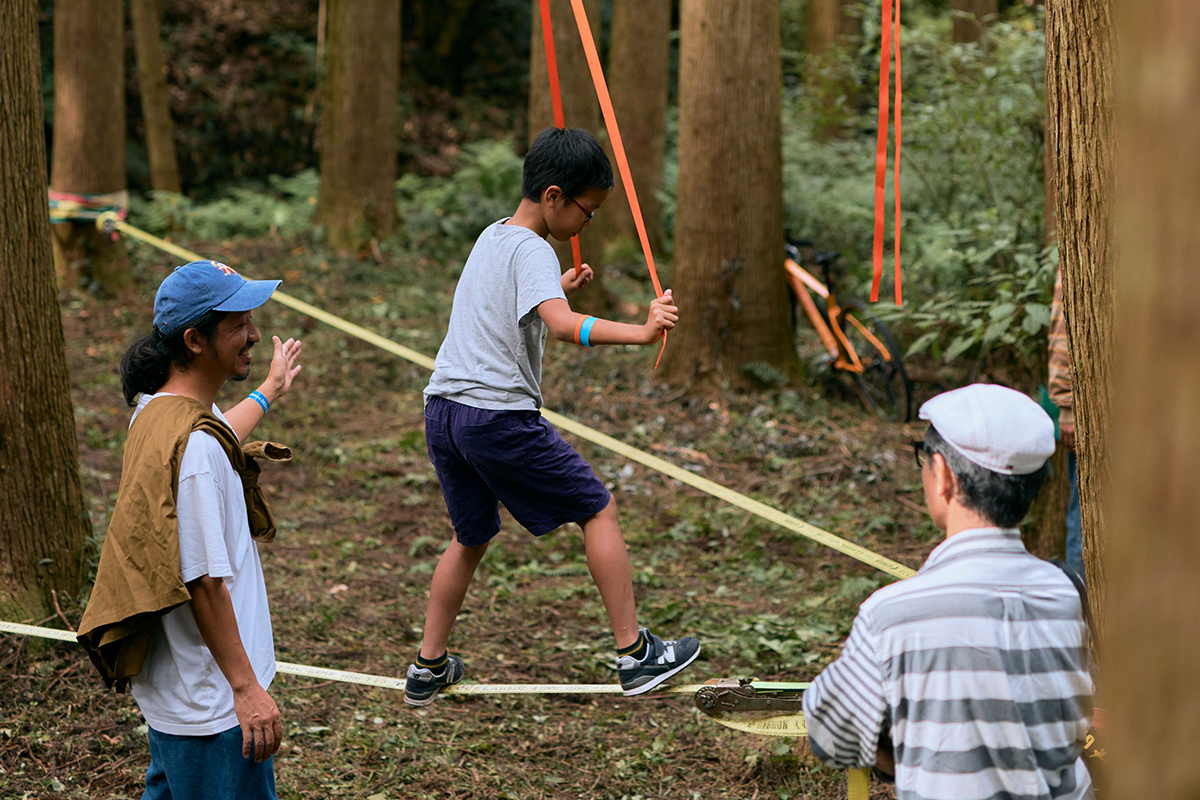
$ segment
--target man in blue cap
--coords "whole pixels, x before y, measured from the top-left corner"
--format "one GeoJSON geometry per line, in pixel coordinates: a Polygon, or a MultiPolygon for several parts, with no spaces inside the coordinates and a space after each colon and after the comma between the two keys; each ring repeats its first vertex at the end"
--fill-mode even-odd
{"type": "Polygon", "coordinates": [[[251,313],[268,300],[281,281],[246,281],[231,267],[212,261],[196,261],[178,268],[162,282],[155,298],[153,331],[132,345],[121,361],[124,399],[136,408],[128,435],[121,482],[92,594],[77,634],[108,685],[131,690],[147,722],[151,757],[143,800],[276,798],[272,757],[283,735],[278,708],[267,692],[275,673],[275,656],[265,584],[255,539],[270,542],[276,529],[257,482],[258,470],[246,439],[276,399],[288,392],[297,373],[301,342],[273,337],[274,353],[267,379],[249,397],[222,414],[214,402],[224,382],[247,380],[259,334],[251,313]]]}

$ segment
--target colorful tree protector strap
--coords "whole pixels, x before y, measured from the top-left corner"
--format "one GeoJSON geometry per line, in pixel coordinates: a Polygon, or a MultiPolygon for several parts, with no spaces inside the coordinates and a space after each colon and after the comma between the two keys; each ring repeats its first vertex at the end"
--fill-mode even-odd
{"type": "Polygon", "coordinates": [[[895,201],[894,239],[895,255],[895,301],[898,306],[902,304],[900,250],[901,228],[901,203],[899,173],[901,142],[901,115],[902,91],[899,31],[900,0],[882,0],[881,57],[875,187],[875,217],[873,257],[873,278],[870,300],[877,303],[882,274],[885,216],[885,179],[887,167],[887,147],[890,63],[894,40],[896,68],[894,111],[895,121],[895,152],[893,178],[895,201]]]}
{"type": "MultiPolygon", "coordinates": [[[[555,127],[560,129],[565,128],[565,120],[562,101],[550,13],[549,0],[540,0],[540,5],[543,39],[546,57],[554,123],[555,127]]],[[[578,236],[574,235],[571,239],[572,252],[575,274],[579,275],[582,269],[581,253],[578,236]]]]}

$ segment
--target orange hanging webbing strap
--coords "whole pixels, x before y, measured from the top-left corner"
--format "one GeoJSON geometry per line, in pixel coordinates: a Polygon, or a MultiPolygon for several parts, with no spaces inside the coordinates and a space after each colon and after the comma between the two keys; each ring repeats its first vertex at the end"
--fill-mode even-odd
{"type": "MultiPolygon", "coordinates": [[[[571,0],[573,12],[615,157],[651,279],[657,297],[662,297],[663,291],[656,270],[652,252],[614,110],[595,44],[582,0],[571,0]]],[[[666,335],[664,331],[662,348],[654,366],[657,367],[665,350],[666,335]]],[[[544,5],[549,0],[543,0],[544,5]]]]}
{"type": "MultiPolygon", "coordinates": [[[[549,0],[540,0],[540,7],[543,39],[545,51],[551,98],[554,126],[560,129],[565,128],[565,119],[563,109],[550,12],[549,0]]],[[[577,235],[571,237],[571,243],[574,268],[577,275],[581,272],[582,266],[580,246],[577,235]]]]}
{"type": "Polygon", "coordinates": [[[881,56],[875,186],[875,218],[873,250],[873,278],[870,298],[872,302],[878,302],[882,271],[885,219],[885,181],[887,166],[887,148],[889,117],[890,67],[894,40],[896,64],[896,83],[894,108],[896,132],[896,147],[893,177],[895,201],[894,243],[895,249],[895,301],[898,306],[902,301],[900,259],[901,208],[900,203],[899,164],[901,141],[901,115],[902,93],[899,35],[899,22],[900,0],[883,0],[881,26],[881,56]]]}

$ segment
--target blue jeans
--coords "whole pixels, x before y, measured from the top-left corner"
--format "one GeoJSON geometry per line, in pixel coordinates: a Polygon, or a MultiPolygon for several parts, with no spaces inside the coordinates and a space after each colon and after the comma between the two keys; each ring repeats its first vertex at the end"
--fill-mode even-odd
{"type": "Polygon", "coordinates": [[[1080,505],[1077,474],[1076,456],[1074,452],[1068,452],[1068,468],[1070,487],[1070,498],[1066,520],[1065,560],[1068,566],[1082,578],[1086,580],[1083,558],[1083,549],[1080,505]]]}
{"type": "Polygon", "coordinates": [[[151,761],[145,777],[146,787],[141,800],[277,800],[272,757],[257,764],[252,758],[242,758],[242,730],[237,726],[222,733],[205,736],[184,736],[162,733],[150,728],[148,732],[151,761]]]}

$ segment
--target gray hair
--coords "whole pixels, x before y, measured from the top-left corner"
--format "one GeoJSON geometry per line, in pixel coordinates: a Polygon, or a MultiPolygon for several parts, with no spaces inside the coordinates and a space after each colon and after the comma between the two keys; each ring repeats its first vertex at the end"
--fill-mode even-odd
{"type": "Polygon", "coordinates": [[[947,442],[934,427],[930,426],[924,437],[924,450],[929,455],[940,454],[954,475],[958,486],[957,497],[960,503],[978,513],[999,528],[1015,528],[1024,518],[1050,472],[1050,461],[1033,473],[1022,475],[1006,475],[989,470],[970,461],[947,442]]]}

